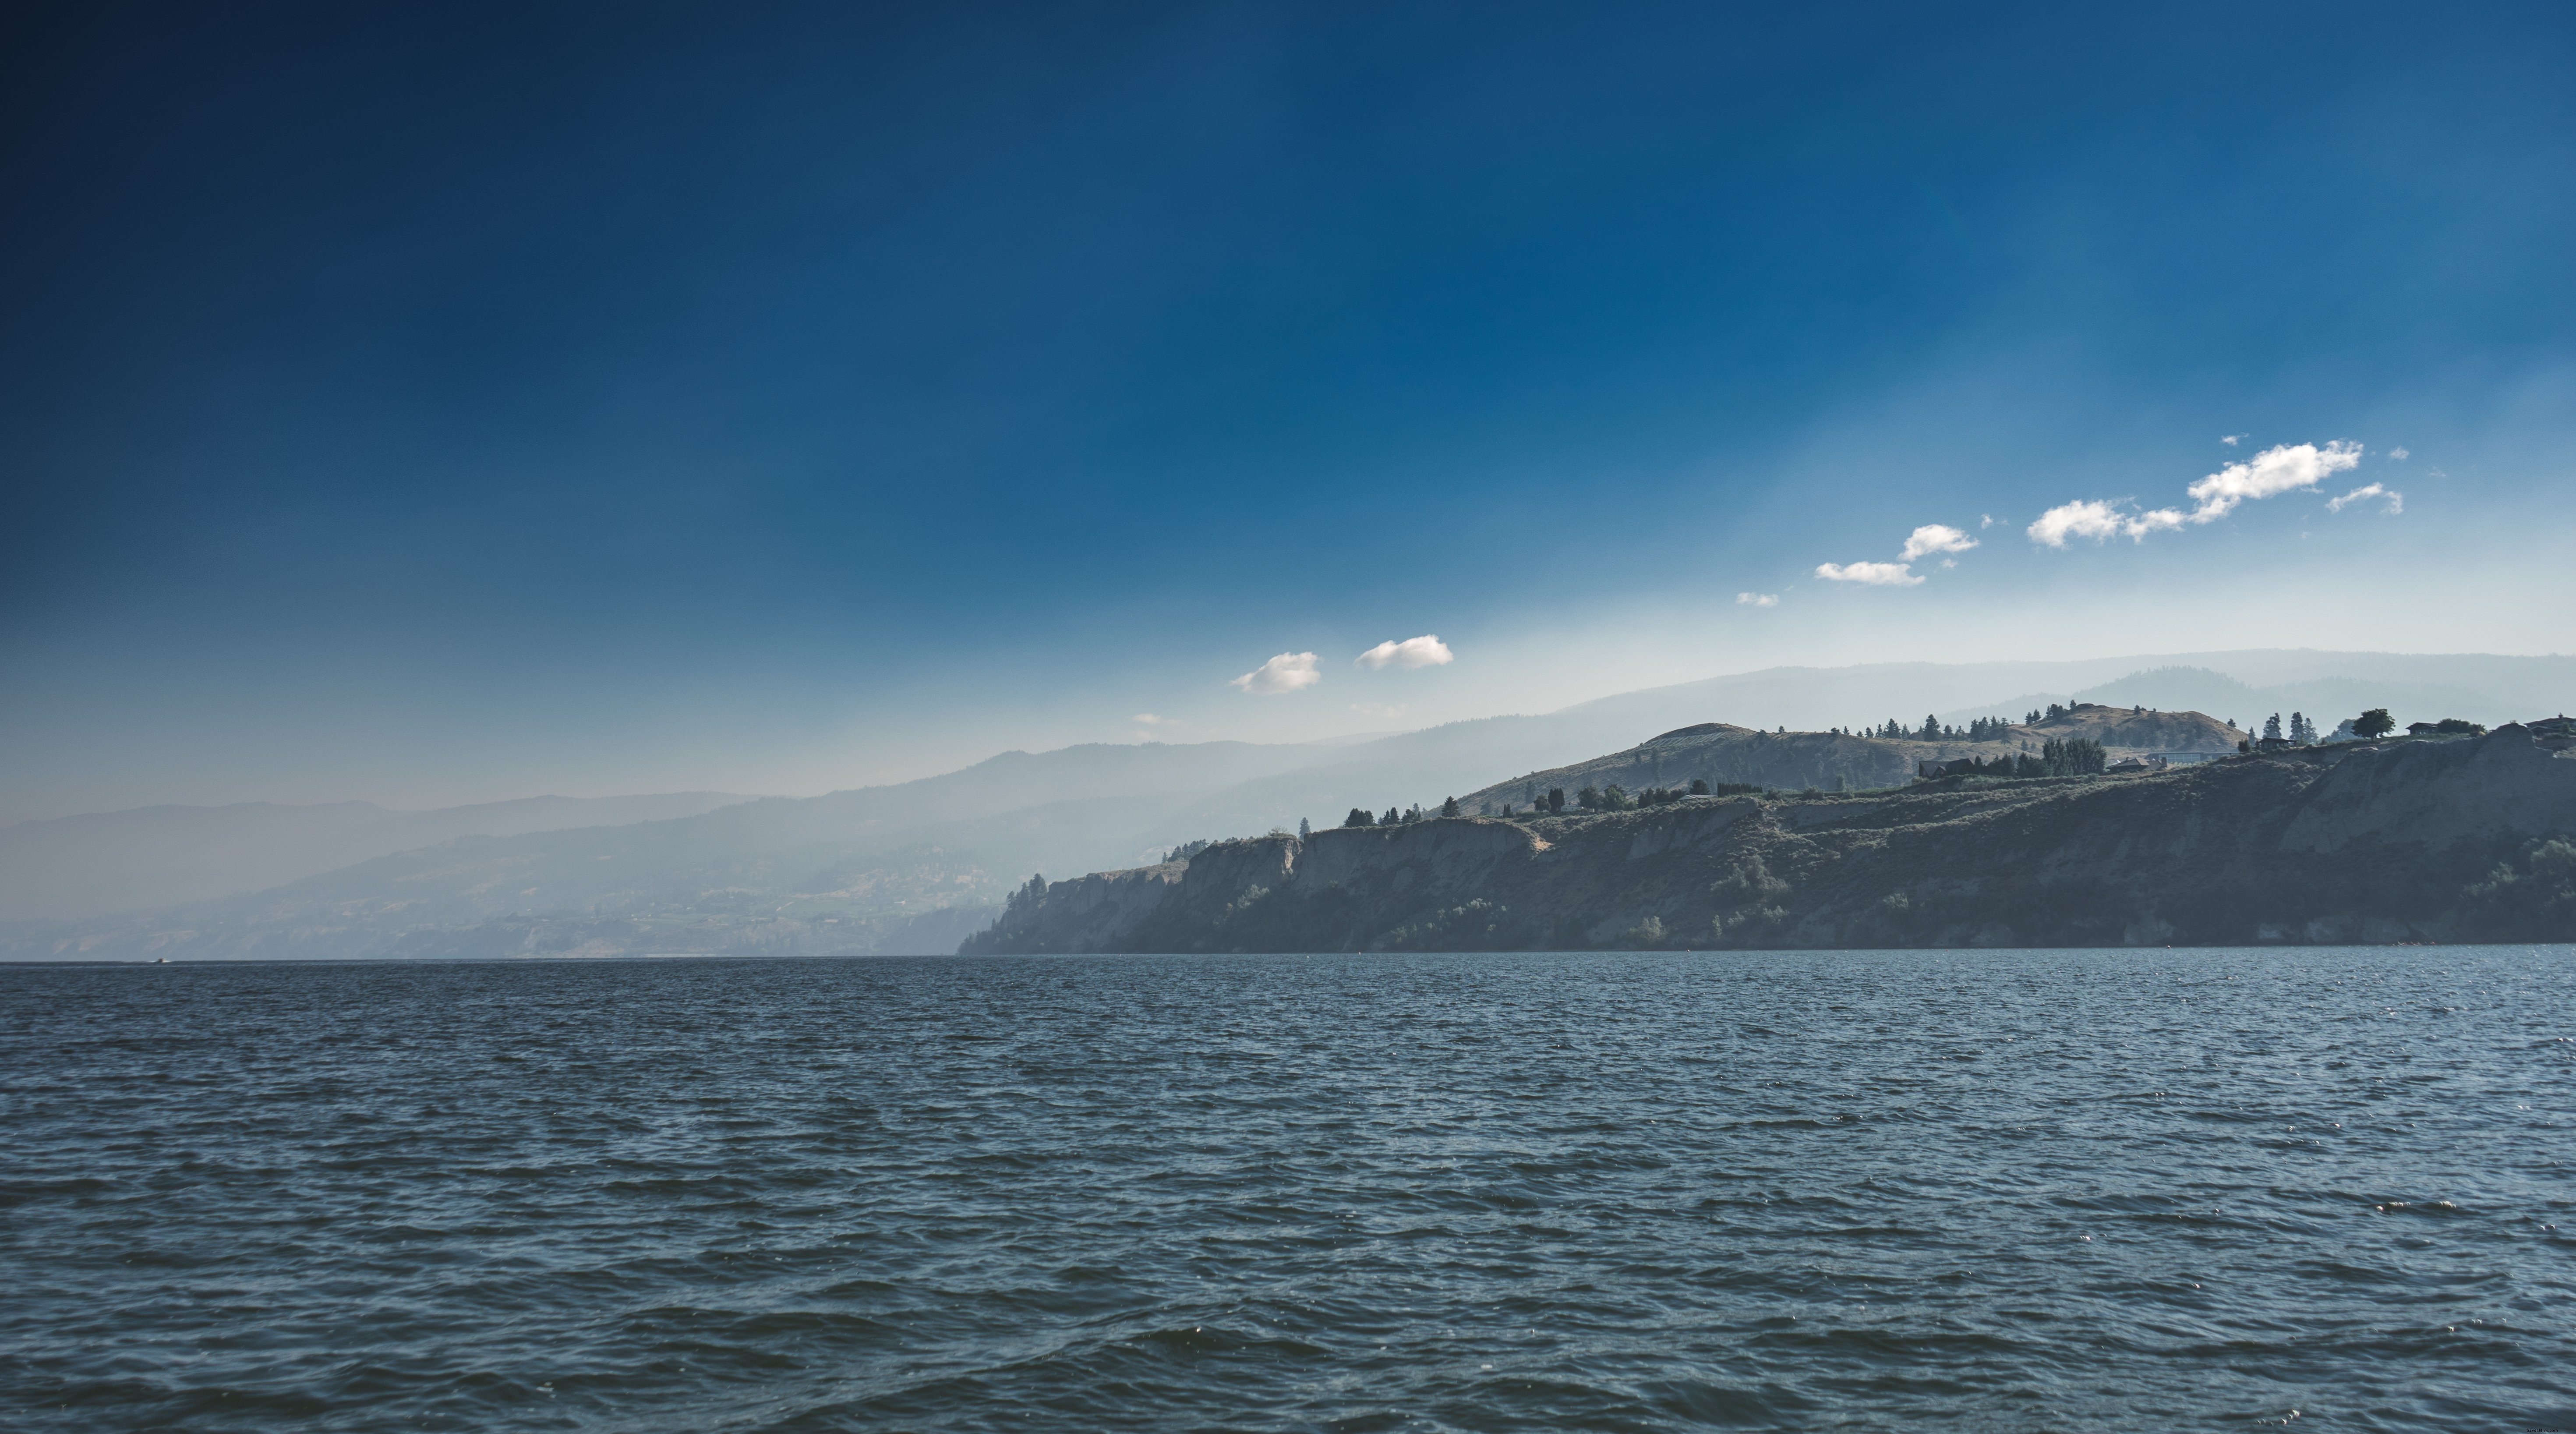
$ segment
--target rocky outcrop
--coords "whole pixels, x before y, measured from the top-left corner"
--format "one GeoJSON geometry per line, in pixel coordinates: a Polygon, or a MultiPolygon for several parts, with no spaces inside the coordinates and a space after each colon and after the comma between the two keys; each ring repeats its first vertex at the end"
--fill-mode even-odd
{"type": "Polygon", "coordinates": [[[1217,951],[2190,944],[2576,939],[2576,733],[2538,723],[2472,739],[2303,749],[2145,775],[2020,781],[1954,777],[1892,792],[1694,798],[1644,810],[1532,820],[1471,817],[1221,843],[1185,862],[1058,883],[966,946],[971,951],[1217,951]]]}

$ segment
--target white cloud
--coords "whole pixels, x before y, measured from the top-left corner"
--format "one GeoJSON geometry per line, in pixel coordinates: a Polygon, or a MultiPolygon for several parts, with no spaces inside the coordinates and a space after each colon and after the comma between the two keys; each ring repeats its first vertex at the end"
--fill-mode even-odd
{"type": "Polygon", "coordinates": [[[1990,528],[1997,521],[1989,514],[1981,515],[1980,529],[1990,528]]]}
{"type": "Polygon", "coordinates": [[[2359,444],[2333,441],[2321,448],[2313,444],[2284,445],[2265,450],[2250,461],[2232,464],[2190,485],[2186,492],[2199,506],[2188,516],[2193,523],[2205,524],[2227,515],[2245,500],[2267,498],[2289,491],[2314,488],[2325,476],[2357,467],[2361,456],[2359,444]]]}
{"type": "Polygon", "coordinates": [[[2391,515],[2403,513],[2403,495],[2378,483],[2370,483],[2328,501],[2329,511],[2339,512],[2347,506],[2377,498],[2385,498],[2385,513],[2391,515]]]}
{"type": "Polygon", "coordinates": [[[1777,606],[1780,600],[1778,595],[1749,592],[1738,592],[1735,597],[1736,604],[1768,608],[1777,606]]]}
{"type": "Polygon", "coordinates": [[[1320,683],[1321,675],[1317,668],[1318,656],[1312,652],[1277,654],[1256,669],[1231,680],[1228,684],[1253,695],[1277,695],[1296,691],[1320,683]]]}
{"type": "Polygon", "coordinates": [[[1363,653],[1355,660],[1355,665],[1377,670],[1391,666],[1408,669],[1448,664],[1454,660],[1454,652],[1435,635],[1423,635],[1400,641],[1385,641],[1363,653]]]}
{"type": "Polygon", "coordinates": [[[2412,456],[2406,447],[2400,446],[2389,450],[2389,456],[2396,460],[2403,461],[2412,456]]]}
{"type": "Polygon", "coordinates": [[[2233,447],[2237,446],[2244,437],[2251,436],[2246,434],[2224,435],[2219,440],[2222,444],[2233,447]]]}
{"type": "Polygon", "coordinates": [[[1911,573],[1908,564],[1863,561],[1849,564],[1822,563],[1814,570],[1816,576],[1832,581],[1891,586],[1909,586],[1922,584],[1926,579],[1911,573]]]}
{"type": "Polygon", "coordinates": [[[1940,524],[1930,524],[1917,527],[1905,542],[1900,552],[1900,559],[1908,563],[1931,554],[1962,552],[1978,546],[1978,542],[1959,529],[1940,524]]]}
{"type": "MultiPolygon", "coordinates": [[[[2103,541],[2118,534],[2139,541],[2150,532],[2175,530],[2186,524],[2208,524],[2226,516],[2245,501],[2263,499],[2294,490],[2313,490],[2324,477],[2358,466],[2362,451],[2357,443],[2335,441],[2320,447],[2314,444],[2282,445],[2263,451],[2250,460],[2229,465],[2188,486],[2186,492],[2196,505],[2188,514],[2173,507],[2131,512],[2127,501],[2081,500],[2049,509],[2025,530],[2032,542],[2063,548],[2069,538],[2080,537],[2103,541]]],[[[2243,434],[2221,440],[2232,444],[2243,434]]]]}
{"type": "Polygon", "coordinates": [[[1182,726],[1188,724],[1182,719],[1169,718],[1150,713],[1135,713],[1131,720],[1136,723],[1147,726],[1182,726]]]}
{"type": "Polygon", "coordinates": [[[2131,513],[2115,503],[2099,500],[2085,500],[2064,504],[2045,512],[2025,530],[2030,540],[2052,547],[2064,547],[2069,537],[2090,538],[2098,542],[2113,536],[2126,536],[2137,542],[2150,532],[2175,529],[2185,521],[2184,515],[2172,508],[2131,513]]]}

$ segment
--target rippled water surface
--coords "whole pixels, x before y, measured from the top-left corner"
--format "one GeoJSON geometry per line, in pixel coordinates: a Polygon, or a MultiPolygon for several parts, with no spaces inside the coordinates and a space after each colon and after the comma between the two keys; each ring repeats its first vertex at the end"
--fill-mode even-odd
{"type": "Polygon", "coordinates": [[[1070,958],[0,969],[0,1425],[26,1429],[403,1430],[2102,1428],[2576,1429],[2576,947],[2406,950],[1070,958]]]}

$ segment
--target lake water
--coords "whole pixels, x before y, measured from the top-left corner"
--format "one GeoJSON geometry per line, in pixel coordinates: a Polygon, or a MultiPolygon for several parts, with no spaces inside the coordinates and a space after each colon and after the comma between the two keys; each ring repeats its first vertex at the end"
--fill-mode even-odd
{"type": "Polygon", "coordinates": [[[28,1430],[1635,1430],[1721,1428],[2576,1430],[2576,947],[2215,951],[1085,958],[0,968],[0,1426],[28,1430]]]}

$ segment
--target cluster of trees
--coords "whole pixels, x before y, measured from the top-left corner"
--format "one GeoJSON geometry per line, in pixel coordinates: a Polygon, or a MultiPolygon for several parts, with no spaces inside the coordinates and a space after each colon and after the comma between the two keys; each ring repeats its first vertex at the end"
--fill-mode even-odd
{"type": "Polygon", "coordinates": [[[1345,828],[1401,825],[1425,819],[1426,813],[1417,805],[1408,810],[1391,807],[1381,816],[1374,815],[1366,809],[1356,807],[1350,810],[1343,824],[1345,828]]]}
{"type": "Polygon", "coordinates": [[[1618,811],[1676,803],[1692,796],[1751,794],[1764,790],[1759,785],[1744,783],[1711,783],[1703,778],[1694,778],[1686,788],[1651,787],[1631,795],[1615,784],[1597,790],[1587,786],[1576,794],[1576,806],[1585,811],[1618,811]]]}
{"type": "Polygon", "coordinates": [[[1164,862],[1181,861],[1186,860],[1206,850],[1216,843],[1211,839],[1200,839],[1184,843],[1168,850],[1164,858],[1164,862]]]}
{"type": "MultiPolygon", "coordinates": [[[[1948,741],[2002,741],[2010,739],[2010,722],[2002,717],[1975,718],[1965,727],[1944,724],[1928,713],[1920,727],[1911,727],[1892,718],[1877,726],[1863,729],[1857,734],[1887,740],[1948,741]]],[[[1831,729],[1840,735],[1855,735],[1850,729],[1831,729]]],[[[2034,712],[2031,720],[2038,720],[2034,712]]]]}
{"type": "MultiPolygon", "coordinates": [[[[1401,825],[1428,820],[1435,816],[1455,818],[1463,814],[1458,800],[1452,796],[1446,798],[1437,812],[1427,811],[1418,804],[1406,809],[1390,807],[1381,817],[1361,808],[1351,808],[1342,825],[1346,828],[1401,825]]],[[[1300,836],[1308,835],[1305,823],[1301,820],[1300,836]]]]}
{"type": "MultiPolygon", "coordinates": [[[[1005,899],[1003,921],[1009,921],[1021,916],[1033,914],[1044,895],[1047,884],[1042,874],[1033,874],[1027,883],[1013,890],[1005,899]]],[[[1202,849],[1207,843],[1199,843],[1202,849]]]]}
{"type": "Polygon", "coordinates": [[[2321,739],[2316,725],[2301,713],[2294,711],[2290,716],[2286,734],[2280,714],[2276,713],[2266,719],[2262,738],[2268,742],[2284,741],[2301,746],[2313,746],[2321,739]]]}
{"type": "Polygon", "coordinates": [[[2035,778],[2101,774],[2107,767],[2107,755],[2102,744],[2087,738],[2045,740],[2038,753],[2025,752],[1988,759],[1966,759],[1965,765],[1954,764],[1961,773],[2016,778],[2035,778]]]}
{"type": "MultiPolygon", "coordinates": [[[[2285,728],[2279,713],[2267,718],[2262,729],[2262,742],[2309,746],[2330,739],[2300,713],[2291,713],[2285,728]]],[[[2395,733],[2398,725],[2387,708],[2368,709],[2355,718],[2345,720],[2331,733],[2331,740],[2346,739],[2372,741],[2395,733]]],[[[2437,722],[2413,724],[2411,731],[2445,735],[2484,735],[2485,726],[2459,718],[2445,718],[2437,722]]],[[[2254,751],[2256,742],[2249,740],[2239,742],[2240,751],[2254,751]]]]}
{"type": "MultiPolygon", "coordinates": [[[[1525,787],[1526,809],[1525,814],[1554,814],[1563,812],[1566,802],[1565,794],[1561,788],[1551,788],[1542,799],[1536,793],[1534,787],[1525,787]]],[[[1516,815],[1514,805],[1506,803],[1501,810],[1501,815],[1507,818],[1516,815]]]]}

